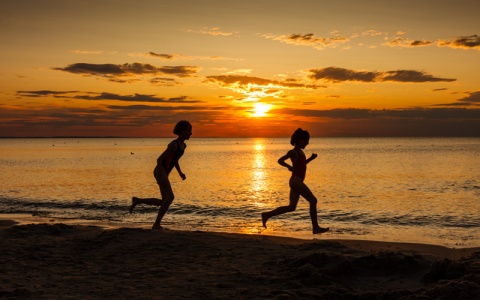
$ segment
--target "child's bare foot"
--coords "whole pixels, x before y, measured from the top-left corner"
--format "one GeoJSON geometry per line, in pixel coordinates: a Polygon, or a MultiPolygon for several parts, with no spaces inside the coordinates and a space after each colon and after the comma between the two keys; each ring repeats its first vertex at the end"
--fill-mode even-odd
{"type": "Polygon", "coordinates": [[[330,228],[325,228],[317,227],[319,228],[314,228],[313,230],[313,234],[317,234],[324,233],[330,230],[328,229],[330,228]]]}
{"type": "Polygon", "coordinates": [[[129,212],[132,213],[135,207],[138,203],[138,198],[134,197],[132,197],[132,203],[130,207],[129,212]]]}
{"type": "Polygon", "coordinates": [[[267,218],[266,213],[261,213],[262,221],[263,226],[266,228],[267,228],[266,223],[268,220],[268,216],[267,218]]]}
{"type": "Polygon", "coordinates": [[[154,224],[152,227],[152,230],[160,231],[165,229],[164,228],[158,224],[154,224]]]}

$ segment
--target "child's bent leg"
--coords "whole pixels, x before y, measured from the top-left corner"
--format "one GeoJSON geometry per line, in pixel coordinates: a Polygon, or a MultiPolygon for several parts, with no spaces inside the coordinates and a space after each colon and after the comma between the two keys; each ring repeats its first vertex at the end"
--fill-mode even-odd
{"type": "Polygon", "coordinates": [[[262,218],[262,223],[265,228],[266,228],[266,224],[269,218],[270,218],[277,215],[283,214],[289,212],[295,211],[300,195],[293,190],[295,189],[291,189],[290,194],[290,202],[288,206],[282,206],[275,209],[269,212],[266,212],[261,214],[262,218]]]}
{"type": "Polygon", "coordinates": [[[160,190],[162,197],[162,205],[161,205],[156,219],[153,225],[152,229],[159,229],[160,227],[161,220],[162,220],[171,203],[172,203],[174,199],[174,195],[169,181],[167,179],[166,181],[161,183],[160,186],[160,190]]]}
{"type": "Polygon", "coordinates": [[[323,228],[319,226],[317,216],[317,206],[316,208],[317,201],[315,197],[311,200],[306,199],[309,201],[310,209],[309,207],[310,216],[312,223],[312,230],[313,234],[323,233],[329,231],[329,228],[323,228]]]}
{"type": "Polygon", "coordinates": [[[154,198],[142,198],[132,197],[132,203],[130,207],[129,212],[132,213],[134,208],[139,204],[144,204],[156,206],[161,206],[163,202],[163,200],[162,199],[154,198]]]}
{"type": "Polygon", "coordinates": [[[171,203],[173,202],[174,198],[173,193],[171,197],[166,197],[163,202],[163,205],[161,205],[157,215],[157,217],[152,227],[152,229],[159,229],[160,227],[161,220],[162,220],[171,203]]]}
{"type": "Polygon", "coordinates": [[[266,222],[267,222],[269,218],[267,214],[268,213],[261,213],[262,223],[264,227],[264,228],[268,228],[266,226],[266,222]]]}
{"type": "Polygon", "coordinates": [[[297,182],[295,185],[295,187],[302,197],[304,197],[309,203],[309,212],[312,224],[312,230],[313,234],[316,234],[325,232],[329,230],[329,228],[321,228],[318,223],[317,208],[317,199],[313,194],[309,188],[302,181],[301,183],[297,182]]]}
{"type": "Polygon", "coordinates": [[[316,204],[317,202],[316,197],[314,201],[309,201],[310,205],[310,216],[312,223],[312,230],[313,234],[317,234],[322,233],[329,231],[329,228],[323,228],[319,226],[317,216],[317,211],[316,204]]]}

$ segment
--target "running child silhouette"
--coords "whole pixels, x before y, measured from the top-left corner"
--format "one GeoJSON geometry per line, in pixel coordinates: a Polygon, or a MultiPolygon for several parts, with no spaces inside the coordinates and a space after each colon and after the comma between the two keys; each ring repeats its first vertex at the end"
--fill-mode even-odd
{"type": "Polygon", "coordinates": [[[294,148],[288,152],[278,160],[279,164],[285,167],[292,172],[292,175],[289,182],[290,189],[290,202],[288,206],[282,206],[268,212],[265,212],[261,214],[263,226],[266,228],[267,221],[272,217],[289,212],[295,211],[300,196],[304,197],[309,203],[309,211],[312,224],[312,230],[313,234],[317,234],[327,232],[330,228],[323,228],[318,225],[316,203],[317,205],[317,199],[308,187],[304,182],[307,166],[307,164],[316,158],[318,154],[312,154],[310,158],[307,159],[303,150],[309,143],[310,136],[309,132],[298,128],[292,135],[290,143],[294,148]],[[292,165],[290,165],[285,162],[287,159],[291,159],[292,165]]]}
{"type": "Polygon", "coordinates": [[[153,225],[152,229],[161,229],[160,222],[174,199],[174,195],[172,189],[168,176],[174,167],[182,179],[185,180],[186,176],[182,172],[179,164],[179,160],[184,153],[186,147],[185,140],[188,140],[192,134],[192,125],[187,121],[182,120],[176,124],[173,133],[177,135],[178,138],[169,143],[167,149],[158,157],[156,166],[153,173],[158,185],[160,189],[161,199],[155,198],[142,198],[132,197],[132,203],[130,207],[130,213],[132,213],[136,205],[141,204],[160,206],[157,217],[153,225]]]}

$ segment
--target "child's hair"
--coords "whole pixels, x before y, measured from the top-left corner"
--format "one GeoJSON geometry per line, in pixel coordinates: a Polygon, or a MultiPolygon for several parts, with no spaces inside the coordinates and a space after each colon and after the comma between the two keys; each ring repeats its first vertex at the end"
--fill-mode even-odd
{"type": "Polygon", "coordinates": [[[177,135],[181,134],[181,132],[189,128],[190,128],[191,130],[192,126],[188,121],[184,120],[182,120],[177,123],[173,131],[174,134],[177,135]]]}
{"type": "Polygon", "coordinates": [[[304,140],[309,141],[310,137],[310,136],[309,132],[300,128],[299,128],[292,134],[290,143],[293,147],[298,141],[299,140],[304,140]]]}

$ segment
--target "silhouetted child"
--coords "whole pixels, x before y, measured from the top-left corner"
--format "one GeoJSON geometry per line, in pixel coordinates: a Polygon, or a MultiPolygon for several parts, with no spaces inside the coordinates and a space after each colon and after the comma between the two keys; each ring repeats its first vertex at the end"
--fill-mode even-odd
{"type": "Polygon", "coordinates": [[[192,134],[192,125],[187,121],[179,121],[172,132],[178,136],[178,138],[169,143],[167,149],[158,157],[156,166],[153,173],[158,185],[160,189],[161,199],[155,198],[142,198],[132,197],[132,203],[130,207],[130,213],[132,212],[136,205],[141,204],[160,206],[157,217],[153,225],[152,229],[161,229],[160,222],[174,199],[174,196],[168,176],[174,167],[184,181],[186,178],[185,174],[181,171],[179,164],[179,160],[184,153],[186,147],[185,140],[188,140],[192,134]]]}
{"type": "Polygon", "coordinates": [[[312,224],[312,228],[313,234],[328,232],[329,228],[321,228],[318,224],[316,203],[317,205],[317,199],[304,182],[306,172],[307,164],[317,157],[317,154],[312,154],[310,158],[307,159],[302,149],[304,149],[309,143],[310,136],[308,132],[299,128],[292,135],[290,143],[295,147],[277,161],[279,164],[285,167],[292,172],[292,175],[289,182],[290,189],[290,202],[288,206],[279,207],[269,212],[261,213],[263,226],[266,228],[266,224],[269,218],[295,210],[300,196],[304,197],[309,203],[309,211],[312,224]],[[289,158],[293,165],[291,166],[285,162],[289,158]]]}

